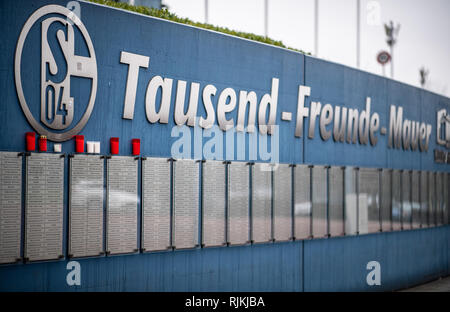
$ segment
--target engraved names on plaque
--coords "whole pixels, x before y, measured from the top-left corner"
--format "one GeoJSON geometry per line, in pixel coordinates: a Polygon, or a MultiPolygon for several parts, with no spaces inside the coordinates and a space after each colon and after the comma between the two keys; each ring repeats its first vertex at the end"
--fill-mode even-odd
{"type": "Polygon", "coordinates": [[[203,174],[202,172],[203,181],[202,186],[203,206],[202,210],[203,214],[203,227],[202,238],[204,246],[223,246],[226,242],[225,233],[225,192],[226,188],[225,183],[225,164],[221,161],[208,160],[203,165],[203,174]]]}
{"type": "Polygon", "coordinates": [[[25,258],[30,261],[46,260],[62,258],[63,224],[63,207],[64,185],[64,159],[61,154],[42,154],[32,153],[26,159],[26,191],[25,214],[26,225],[25,258]]]}
{"type": "Polygon", "coordinates": [[[398,170],[393,170],[392,173],[392,227],[393,231],[396,231],[401,230],[401,215],[402,211],[401,209],[402,205],[401,198],[401,172],[398,170]]]}
{"type": "Polygon", "coordinates": [[[412,220],[412,227],[415,228],[420,228],[420,172],[415,170],[411,172],[411,198],[412,220]]]}
{"type": "Polygon", "coordinates": [[[174,169],[173,180],[174,178],[173,219],[173,244],[175,248],[180,249],[196,247],[198,245],[199,201],[199,163],[194,160],[176,160],[173,165],[174,169]]]}
{"type": "Polygon", "coordinates": [[[450,173],[443,172],[442,174],[443,176],[443,191],[444,199],[443,197],[444,203],[444,221],[443,219],[444,224],[449,224],[450,222],[450,217],[449,212],[450,206],[449,208],[450,192],[450,184],[449,186],[450,173]]]}
{"type": "Polygon", "coordinates": [[[420,200],[421,202],[420,211],[421,227],[428,227],[429,225],[429,216],[428,189],[428,172],[426,171],[420,171],[420,200]]]}
{"type": "Polygon", "coordinates": [[[311,195],[310,191],[311,187],[311,169],[306,165],[298,165],[294,167],[294,233],[295,239],[301,239],[308,238],[311,234],[311,195]]]}
{"type": "Polygon", "coordinates": [[[358,230],[360,234],[378,232],[380,228],[379,206],[379,170],[371,168],[359,168],[358,187],[358,230]]]}
{"type": "Polygon", "coordinates": [[[112,156],[107,162],[107,253],[114,254],[131,253],[137,251],[137,210],[138,196],[137,192],[138,166],[138,161],[134,157],[124,156],[112,156]]]}
{"type": "Polygon", "coordinates": [[[327,223],[327,168],[323,166],[314,166],[312,170],[312,179],[313,183],[312,190],[312,229],[313,237],[318,238],[326,236],[328,234],[327,223]]]}
{"type": "Polygon", "coordinates": [[[143,209],[142,218],[143,216],[142,243],[142,248],[146,251],[167,250],[170,246],[170,182],[170,161],[165,158],[148,158],[142,161],[142,165],[143,187],[142,186],[143,209]]]}
{"type": "Polygon", "coordinates": [[[357,226],[358,222],[357,213],[357,172],[356,168],[352,167],[346,167],[344,171],[345,179],[345,235],[353,235],[357,234],[357,226]]]}
{"type": "Polygon", "coordinates": [[[436,192],[436,225],[442,225],[443,223],[444,204],[443,199],[443,192],[442,173],[440,172],[436,172],[435,174],[436,184],[435,182],[436,192]]]}
{"type": "Polygon", "coordinates": [[[392,199],[392,191],[391,184],[392,174],[392,170],[387,169],[383,169],[381,175],[381,203],[380,207],[382,232],[392,231],[392,225],[391,221],[392,215],[391,211],[392,199]]]}
{"type": "Polygon", "coordinates": [[[70,173],[69,222],[69,255],[72,257],[82,257],[99,255],[103,253],[103,195],[104,173],[104,161],[99,155],[87,155],[75,154],[70,160],[70,173]]]}
{"type": "Polygon", "coordinates": [[[274,204],[273,210],[274,221],[273,219],[274,227],[274,239],[278,241],[284,241],[289,240],[292,236],[292,209],[291,202],[292,204],[291,172],[291,167],[286,164],[277,164],[273,172],[274,184],[273,204],[274,204]]]}
{"type": "Polygon", "coordinates": [[[234,245],[246,244],[249,240],[249,166],[244,162],[231,162],[228,166],[228,198],[227,239],[229,244],[234,245]]]}
{"type": "Polygon", "coordinates": [[[252,242],[258,243],[271,241],[272,237],[271,202],[271,197],[272,193],[271,188],[271,178],[272,168],[271,164],[263,163],[257,163],[252,166],[252,242]]]}
{"type": "Polygon", "coordinates": [[[343,235],[344,231],[344,169],[341,167],[330,167],[329,170],[329,223],[330,236],[339,236],[343,235]]]}
{"type": "Polygon", "coordinates": [[[428,171],[428,216],[429,226],[432,227],[436,225],[436,190],[435,186],[436,182],[435,176],[435,172],[428,171]]]}
{"type": "Polygon", "coordinates": [[[407,170],[403,170],[402,173],[402,195],[401,193],[402,201],[402,229],[411,229],[411,220],[412,222],[411,216],[412,218],[411,211],[412,213],[411,204],[411,171],[407,170]]]}
{"type": "Polygon", "coordinates": [[[21,205],[22,201],[21,197],[22,193],[22,156],[18,156],[18,152],[0,152],[0,263],[13,263],[20,259],[21,225],[22,206],[21,205]]]}

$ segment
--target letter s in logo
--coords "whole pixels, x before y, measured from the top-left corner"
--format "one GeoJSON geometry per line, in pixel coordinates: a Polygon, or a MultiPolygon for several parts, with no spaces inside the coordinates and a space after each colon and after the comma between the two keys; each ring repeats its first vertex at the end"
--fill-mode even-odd
{"type": "Polygon", "coordinates": [[[62,6],[56,5],[47,5],[35,11],[27,20],[20,34],[17,44],[15,56],[15,80],[17,93],[21,107],[29,123],[39,134],[47,136],[49,140],[59,142],[69,140],[84,127],[90,117],[95,103],[97,84],[97,66],[94,48],[90,37],[85,26],[73,12],[62,6]],[[22,86],[21,73],[21,62],[23,49],[26,38],[32,26],[40,19],[49,14],[53,14],[41,22],[41,73],[40,118],[41,124],[33,117],[26,100],[22,86]],[[92,86],[88,105],[79,122],[66,132],[61,132],[72,124],[76,104],[71,94],[70,82],[72,76],[92,79],[92,86]],[[48,31],[53,23],[63,24],[63,29],[56,30],[56,39],[67,65],[64,78],[58,82],[56,76],[63,71],[62,66],[58,66],[48,40],[48,31]],[[89,53],[88,57],[75,54],[75,38],[74,27],[78,27],[85,41],[89,53]],[[60,130],[54,133],[49,129],[60,130]],[[58,14],[62,16],[54,16],[58,14]]]}

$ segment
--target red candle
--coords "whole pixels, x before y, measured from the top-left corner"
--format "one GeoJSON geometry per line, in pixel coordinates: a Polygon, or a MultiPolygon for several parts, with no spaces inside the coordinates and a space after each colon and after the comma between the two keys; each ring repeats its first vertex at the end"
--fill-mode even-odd
{"type": "Polygon", "coordinates": [[[29,151],[35,151],[36,145],[36,136],[34,132],[27,132],[26,135],[26,150],[29,151]]]}
{"type": "Polygon", "coordinates": [[[140,154],[140,139],[132,139],[132,155],[136,156],[140,154]]]}
{"type": "Polygon", "coordinates": [[[40,135],[39,138],[39,150],[40,152],[44,152],[47,151],[47,137],[44,135],[40,135]]]}
{"type": "Polygon", "coordinates": [[[82,135],[75,135],[75,151],[78,153],[84,153],[84,136],[82,135]]]}
{"type": "Polygon", "coordinates": [[[110,138],[110,142],[111,154],[114,155],[119,154],[119,138],[115,137],[111,137],[113,138],[110,138]]]}

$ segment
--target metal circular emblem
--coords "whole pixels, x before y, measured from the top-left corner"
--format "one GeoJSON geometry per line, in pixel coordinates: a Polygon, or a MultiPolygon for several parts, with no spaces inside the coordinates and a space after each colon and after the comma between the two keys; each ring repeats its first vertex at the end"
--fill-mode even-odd
{"type": "MultiPolygon", "coordinates": [[[[71,11],[63,6],[55,5],[46,5],[35,11],[28,19],[22,29],[16,47],[14,64],[16,89],[20,105],[30,125],[41,135],[46,135],[49,140],[57,142],[67,141],[82,130],[90,117],[95,103],[97,88],[97,66],[94,48],[90,37],[86,28],[79,18],[71,11]],[[84,77],[92,79],[92,86],[89,101],[86,109],[79,122],[72,128],[65,132],[52,132],[46,128],[34,118],[27,104],[22,87],[21,72],[21,61],[24,44],[31,27],[42,17],[49,14],[61,14],[65,19],[53,16],[43,20],[42,25],[42,34],[47,31],[51,23],[57,21],[67,25],[67,40],[64,36],[64,32],[60,30],[57,34],[63,53],[67,63],[67,73],[66,77],[62,83],[55,83],[47,79],[43,73],[41,76],[41,122],[49,128],[62,130],[70,126],[73,118],[74,105],[73,98],[70,97],[70,77],[75,76],[84,77]],[[76,27],[79,29],[86,43],[89,53],[89,57],[74,55],[74,32],[72,27],[76,27]],[[67,112],[67,116],[56,115],[57,103],[57,98],[61,98],[60,107],[64,106],[67,112]],[[55,102],[46,106],[44,102],[51,99],[55,102]],[[54,120],[51,122],[47,121],[47,117],[54,120]]],[[[47,65],[51,74],[56,74],[58,70],[52,53],[47,42],[41,42],[41,74],[47,65]]]]}
{"type": "Polygon", "coordinates": [[[377,54],[377,60],[380,64],[384,65],[390,61],[391,57],[389,53],[385,51],[382,51],[377,54]]]}

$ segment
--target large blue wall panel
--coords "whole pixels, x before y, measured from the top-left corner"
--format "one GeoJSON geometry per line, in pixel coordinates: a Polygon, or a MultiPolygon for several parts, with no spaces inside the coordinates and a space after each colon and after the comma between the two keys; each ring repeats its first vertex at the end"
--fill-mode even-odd
{"type": "Polygon", "coordinates": [[[428,229],[397,232],[390,232],[338,238],[306,241],[304,249],[304,291],[386,291],[406,288],[447,275],[447,268],[449,263],[448,252],[448,234],[449,226],[428,229]],[[381,285],[368,286],[366,280],[367,275],[372,270],[367,270],[366,266],[371,261],[376,261],[380,263],[381,273],[381,285]]]}
{"type": "Polygon", "coordinates": [[[24,265],[12,265],[0,267],[0,291],[302,291],[301,269],[302,265],[302,242],[285,243],[222,248],[211,248],[121,256],[84,259],[77,259],[81,267],[81,286],[67,286],[66,277],[69,271],[66,269],[67,261],[28,264],[24,265]]]}

